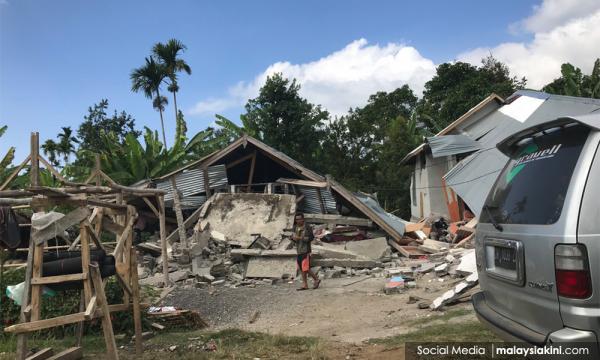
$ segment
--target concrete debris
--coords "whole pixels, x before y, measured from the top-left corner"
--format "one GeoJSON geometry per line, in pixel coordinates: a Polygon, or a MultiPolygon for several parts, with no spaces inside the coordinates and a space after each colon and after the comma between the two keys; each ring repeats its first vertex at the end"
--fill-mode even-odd
{"type": "Polygon", "coordinates": [[[464,295],[466,291],[474,287],[478,284],[478,276],[476,272],[475,272],[466,277],[465,280],[457,284],[454,288],[449,290],[444,293],[439,297],[433,300],[430,306],[430,310],[438,310],[445,305],[448,305],[454,303],[464,295]]]}
{"type": "Polygon", "coordinates": [[[296,274],[296,263],[295,258],[289,257],[251,257],[248,261],[246,272],[246,278],[277,278],[281,279],[285,274],[294,275],[296,274]]]}
{"type": "Polygon", "coordinates": [[[462,255],[461,261],[456,270],[457,273],[466,276],[477,272],[475,250],[473,249],[462,255]]]}
{"type": "Polygon", "coordinates": [[[345,249],[349,251],[365,258],[373,260],[377,260],[388,256],[391,254],[391,250],[389,246],[385,237],[381,237],[379,238],[362,240],[358,241],[346,242],[345,249]]]}

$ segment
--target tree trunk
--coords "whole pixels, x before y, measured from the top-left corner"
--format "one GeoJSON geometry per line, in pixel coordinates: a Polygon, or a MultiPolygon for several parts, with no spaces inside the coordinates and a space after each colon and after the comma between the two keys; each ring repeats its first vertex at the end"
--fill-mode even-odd
{"type": "Polygon", "coordinates": [[[174,90],[173,95],[174,106],[175,112],[175,118],[177,124],[178,114],[178,110],[176,97],[176,93],[174,90]]]}
{"type": "Polygon", "coordinates": [[[159,110],[161,123],[162,133],[165,150],[169,149],[168,148],[166,137],[164,124],[162,107],[160,101],[160,93],[158,89],[156,91],[158,100],[159,102],[159,110]]]}

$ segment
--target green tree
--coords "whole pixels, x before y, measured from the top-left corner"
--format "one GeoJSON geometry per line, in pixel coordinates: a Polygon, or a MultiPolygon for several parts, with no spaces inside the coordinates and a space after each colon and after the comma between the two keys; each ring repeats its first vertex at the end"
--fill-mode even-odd
{"type": "Polygon", "coordinates": [[[141,180],[154,178],[164,175],[181,167],[188,161],[196,160],[196,148],[204,144],[205,140],[210,137],[211,131],[205,130],[198,133],[187,142],[187,127],[181,112],[179,112],[177,122],[175,139],[173,147],[167,149],[160,141],[157,132],[146,127],[144,133],[144,143],[140,142],[137,137],[132,134],[127,134],[123,143],[118,143],[115,133],[101,133],[101,137],[104,142],[103,148],[108,150],[101,153],[101,166],[108,175],[116,181],[122,184],[129,185],[141,180]]]}
{"type": "Polygon", "coordinates": [[[511,75],[507,66],[491,56],[482,60],[482,65],[478,67],[463,62],[447,63],[442,64],[437,67],[435,76],[425,84],[425,88],[422,99],[419,101],[418,108],[419,119],[425,123],[434,132],[438,132],[476,105],[493,92],[502,97],[507,97],[515,91],[524,87],[526,83],[526,78],[518,79],[511,75]]]}
{"type": "Polygon", "coordinates": [[[131,71],[130,77],[132,84],[131,90],[134,92],[142,92],[148,98],[152,99],[153,106],[160,114],[160,118],[162,131],[163,143],[167,145],[163,115],[164,108],[167,103],[167,99],[160,94],[160,87],[168,76],[168,70],[164,64],[159,63],[152,57],[146,57],[144,65],[131,71]]]}
{"type": "Polygon", "coordinates": [[[285,78],[280,73],[268,77],[257,97],[248,101],[245,107],[246,113],[241,116],[242,122],[256,135],[266,143],[287,154],[307,166],[313,166],[316,162],[321,136],[320,128],[329,116],[328,112],[324,110],[318,105],[311,104],[299,94],[300,86],[296,81],[285,78]]]}
{"type": "Polygon", "coordinates": [[[50,162],[55,166],[59,166],[60,162],[58,158],[62,156],[63,167],[69,166],[69,159],[71,155],[76,152],[76,144],[80,143],[76,136],[75,136],[71,127],[61,127],[61,132],[57,136],[57,141],[50,139],[46,140],[41,147],[43,151],[48,157],[50,162]]]}
{"type": "Polygon", "coordinates": [[[561,76],[543,87],[543,91],[553,94],[572,96],[595,98],[600,98],[600,58],[595,60],[591,75],[584,75],[579,67],[578,68],[569,63],[562,64],[561,69],[561,76]]]}
{"type": "Polygon", "coordinates": [[[390,166],[390,164],[381,164],[380,160],[381,156],[382,146],[388,138],[390,126],[400,117],[409,119],[417,103],[417,98],[408,86],[405,85],[389,93],[385,92],[379,92],[370,96],[368,102],[364,107],[351,109],[348,114],[330,122],[326,129],[323,144],[323,154],[322,171],[327,171],[347,186],[356,190],[370,188],[374,185],[373,177],[381,166],[390,166]]]}
{"type": "Polygon", "coordinates": [[[109,133],[110,132],[114,133],[118,142],[123,143],[126,136],[130,133],[138,138],[142,133],[135,128],[135,119],[129,114],[124,111],[119,112],[115,109],[111,117],[108,114],[109,101],[105,98],[98,103],[88,107],[88,114],[84,116],[84,121],[78,126],[77,135],[80,149],[102,151],[103,142],[100,137],[101,132],[109,133]]]}
{"type": "Polygon", "coordinates": [[[152,51],[154,57],[162,64],[166,67],[167,75],[169,82],[167,90],[173,94],[173,101],[176,119],[178,115],[177,99],[176,95],[179,90],[177,79],[177,74],[182,71],[191,76],[191,68],[184,60],[179,58],[180,53],[182,53],[188,48],[177,39],[169,39],[166,44],[160,43],[161,42],[155,44],[152,51]]]}

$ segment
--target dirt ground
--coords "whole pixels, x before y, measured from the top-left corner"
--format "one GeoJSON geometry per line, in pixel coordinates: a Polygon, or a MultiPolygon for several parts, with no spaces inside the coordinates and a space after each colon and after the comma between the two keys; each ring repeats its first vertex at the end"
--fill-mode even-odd
{"type": "MultiPolygon", "coordinates": [[[[273,285],[261,285],[254,288],[246,287],[233,288],[215,287],[210,289],[182,288],[175,289],[161,303],[199,311],[215,330],[233,328],[277,334],[301,336],[313,336],[328,341],[345,343],[344,348],[351,344],[363,344],[367,339],[380,338],[407,333],[416,329],[421,322],[433,323],[426,320],[441,313],[418,308],[419,301],[428,303],[461,280],[445,276],[442,283],[432,274],[427,274],[417,280],[417,288],[407,290],[403,293],[387,295],[381,291],[385,283],[385,278],[352,277],[323,280],[320,288],[316,290],[296,291],[297,283],[284,283],[273,285]],[[409,297],[418,297],[422,299],[409,304],[409,297]]],[[[471,311],[465,311],[465,315],[452,318],[451,322],[470,321],[476,319],[471,311]]],[[[450,306],[448,309],[472,309],[469,301],[450,306]]]]}

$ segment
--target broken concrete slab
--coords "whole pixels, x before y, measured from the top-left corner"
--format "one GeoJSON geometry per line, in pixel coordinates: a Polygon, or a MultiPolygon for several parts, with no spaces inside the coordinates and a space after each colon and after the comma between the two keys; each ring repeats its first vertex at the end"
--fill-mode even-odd
{"type": "Polygon", "coordinates": [[[367,259],[353,252],[346,250],[343,245],[338,245],[325,244],[321,245],[312,245],[312,252],[315,258],[325,258],[348,259],[359,259],[357,258],[367,259]]]}
{"type": "Polygon", "coordinates": [[[248,261],[245,277],[248,278],[281,278],[287,274],[292,276],[296,274],[296,262],[294,258],[288,257],[251,257],[248,261]]]}
{"type": "Polygon", "coordinates": [[[344,268],[348,267],[353,268],[368,268],[383,267],[383,263],[376,261],[372,260],[350,259],[314,259],[311,263],[315,266],[330,267],[339,266],[344,268]]]}
{"type": "Polygon", "coordinates": [[[323,224],[342,225],[356,226],[373,227],[373,222],[369,219],[364,218],[348,217],[339,215],[329,214],[304,214],[305,219],[307,223],[323,224]]]}
{"type": "Polygon", "coordinates": [[[472,288],[478,284],[478,276],[476,272],[471,274],[463,281],[457,284],[454,288],[447,291],[439,297],[434,299],[430,306],[430,310],[439,310],[442,306],[453,303],[461,297],[467,290],[472,288]]]}
{"type": "Polygon", "coordinates": [[[354,241],[350,242],[346,242],[345,249],[349,251],[364,257],[368,259],[375,260],[391,255],[391,250],[385,237],[378,238],[354,241]]]}
{"type": "Polygon", "coordinates": [[[470,249],[472,250],[466,252],[462,255],[460,263],[456,269],[456,272],[461,275],[466,276],[477,272],[476,258],[474,249],[470,249]]]}
{"type": "Polygon", "coordinates": [[[251,234],[260,234],[271,241],[276,245],[281,241],[284,229],[293,228],[293,215],[296,210],[295,196],[286,194],[228,193],[217,193],[211,199],[211,205],[207,210],[204,219],[212,232],[221,233],[231,243],[246,248],[255,240],[251,234]]]}

